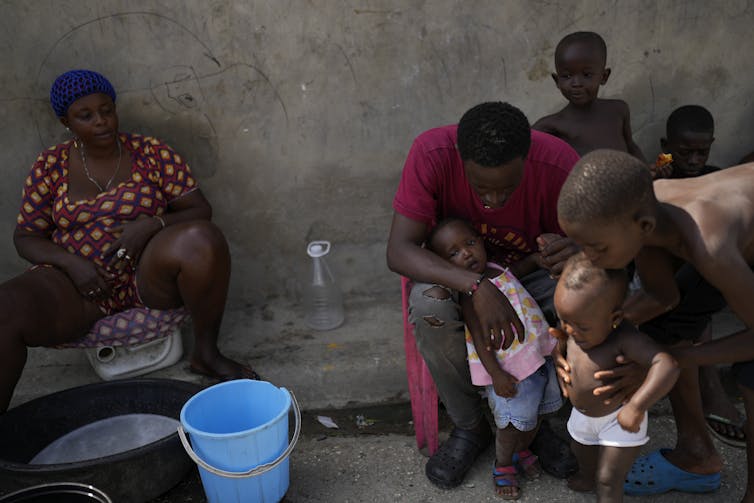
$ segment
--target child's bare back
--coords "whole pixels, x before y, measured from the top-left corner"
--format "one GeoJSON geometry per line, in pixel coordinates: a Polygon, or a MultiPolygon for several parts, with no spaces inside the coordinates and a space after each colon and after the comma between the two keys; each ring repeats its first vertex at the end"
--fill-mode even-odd
{"type": "MultiPolygon", "coordinates": [[[[684,234],[683,244],[671,252],[693,264],[704,275],[704,270],[721,265],[733,265],[721,263],[720,256],[740,255],[749,266],[754,265],[754,162],[730,168],[700,177],[677,180],[657,180],[654,184],[655,193],[659,203],[666,203],[682,209],[684,213],[677,214],[677,220],[684,234]],[[689,216],[692,221],[686,221],[689,216]]],[[[710,277],[709,281],[714,284],[714,279],[710,277]]]]}
{"type": "Polygon", "coordinates": [[[601,99],[597,98],[588,108],[577,108],[570,104],[558,112],[540,119],[534,124],[532,128],[560,138],[568,143],[582,156],[591,151],[602,148],[608,148],[630,153],[629,146],[626,141],[626,127],[630,138],[630,123],[628,106],[624,101],[615,99],[601,99]]]}

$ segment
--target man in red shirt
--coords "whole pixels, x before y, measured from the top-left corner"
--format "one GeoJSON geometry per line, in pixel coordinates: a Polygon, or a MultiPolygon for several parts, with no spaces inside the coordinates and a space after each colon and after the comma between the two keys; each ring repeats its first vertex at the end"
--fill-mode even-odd
{"type": "MultiPolygon", "coordinates": [[[[563,141],[547,134],[531,130],[527,119],[521,111],[507,103],[492,102],[479,104],[466,112],[458,124],[429,130],[416,138],[408,155],[394,202],[394,215],[387,248],[387,261],[390,269],[415,281],[409,301],[410,317],[415,326],[417,345],[431,372],[440,396],[455,427],[449,438],[426,464],[426,475],[435,484],[446,489],[459,485],[476,458],[493,439],[490,427],[483,415],[479,389],[471,384],[464,339],[464,324],[459,303],[465,317],[476,316],[483,330],[498,341],[505,337],[505,348],[513,341],[514,331],[522,329],[521,323],[504,295],[489,281],[426,250],[423,245],[433,226],[446,217],[456,217],[469,221],[484,239],[490,260],[510,268],[541,306],[552,325],[555,321],[552,299],[557,275],[576,248],[559,227],[556,208],[560,189],[579,155],[563,141]]],[[[564,441],[550,434],[546,440],[536,439],[531,448],[540,454],[543,469],[563,478],[577,466],[564,441]]],[[[542,428],[539,437],[551,432],[542,428]]]]}

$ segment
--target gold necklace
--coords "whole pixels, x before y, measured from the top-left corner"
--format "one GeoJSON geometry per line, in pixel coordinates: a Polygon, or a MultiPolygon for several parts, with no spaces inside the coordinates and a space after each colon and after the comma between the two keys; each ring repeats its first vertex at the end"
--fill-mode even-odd
{"type": "Polygon", "coordinates": [[[109,190],[111,184],[119,171],[122,157],[122,149],[120,140],[116,137],[117,144],[118,146],[119,156],[116,168],[104,187],[101,186],[95,178],[93,178],[88,169],[86,161],[85,152],[83,141],[75,143],[79,146],[79,150],[82,161],[83,168],[86,176],[99,190],[101,193],[109,190]]]}

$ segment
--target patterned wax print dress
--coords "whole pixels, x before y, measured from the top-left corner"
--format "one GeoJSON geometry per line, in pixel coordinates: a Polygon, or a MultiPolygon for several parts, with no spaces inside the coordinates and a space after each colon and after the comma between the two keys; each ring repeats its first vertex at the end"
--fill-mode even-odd
{"type": "Polygon", "coordinates": [[[119,133],[119,140],[130,158],[131,178],[89,200],[71,201],[68,196],[68,176],[69,156],[72,140],[44,150],[33,165],[22,190],[22,204],[17,220],[17,228],[36,233],[49,239],[69,252],[90,260],[117,276],[115,282],[111,284],[112,294],[109,298],[98,302],[100,309],[108,315],[133,307],[143,306],[136,285],[136,265],[128,263],[120,270],[108,267],[104,255],[118,236],[107,230],[138,218],[164,214],[170,202],[198,188],[188,166],[178,154],[168,146],[155,138],[132,134],[119,133]]]}

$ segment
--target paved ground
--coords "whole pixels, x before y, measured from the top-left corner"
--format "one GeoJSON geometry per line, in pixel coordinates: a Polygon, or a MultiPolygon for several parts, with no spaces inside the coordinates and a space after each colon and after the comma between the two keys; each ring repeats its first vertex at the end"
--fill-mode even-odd
{"type": "MultiPolygon", "coordinates": [[[[313,332],[304,326],[299,306],[275,302],[264,306],[239,306],[229,309],[223,327],[222,346],[228,354],[251,363],[267,380],[294,391],[306,412],[302,437],[291,458],[291,484],[285,502],[415,502],[500,501],[493,496],[490,471],[494,454],[490,448],[479,460],[461,487],[450,491],[439,490],[428,482],[423,472],[426,459],[417,449],[412,434],[403,356],[399,295],[397,290],[391,303],[371,298],[352,298],[347,304],[347,321],[340,329],[327,332],[313,332]],[[318,414],[329,415],[342,427],[337,430],[327,429],[313,418],[318,414]],[[362,416],[367,423],[375,422],[368,426],[357,427],[357,416],[362,416]]],[[[80,350],[32,349],[12,406],[58,390],[99,381],[80,350]]],[[[745,456],[743,451],[718,444],[726,460],[722,489],[713,495],[692,495],[673,493],[650,500],[661,502],[734,502],[739,500],[745,481],[745,456]]],[[[571,493],[563,481],[545,476],[540,480],[526,484],[521,501],[554,501],[571,502],[594,501],[594,496],[571,493]]],[[[674,426],[667,402],[662,402],[652,410],[650,421],[651,442],[644,450],[671,445],[674,438],[674,426]]],[[[205,501],[195,470],[177,487],[153,503],[205,501]]],[[[189,374],[183,362],[149,375],[187,380],[209,385],[211,381],[189,374]]],[[[737,321],[728,314],[715,318],[715,334],[729,333],[737,327],[737,321]]],[[[442,430],[446,435],[449,427],[446,422],[442,430]]],[[[562,429],[562,420],[553,425],[562,429]]],[[[190,337],[184,337],[184,342],[190,345],[190,337]]],[[[643,501],[639,497],[626,501],[643,501]]]]}
{"type": "MultiPolygon", "coordinates": [[[[399,406],[312,412],[304,417],[304,434],[291,457],[290,487],[284,501],[288,503],[377,502],[433,503],[480,502],[501,502],[493,493],[491,475],[494,452],[490,447],[476,463],[462,486],[452,490],[442,490],[429,483],[424,474],[425,456],[417,450],[410,426],[410,409],[405,405],[399,406]],[[315,422],[314,415],[330,413],[342,430],[330,430],[315,422]],[[357,428],[356,423],[359,415],[378,420],[371,426],[357,428]]],[[[721,490],[713,494],[696,495],[674,492],[651,498],[625,498],[627,502],[649,501],[663,503],[739,502],[744,489],[745,452],[717,442],[726,462],[721,490]]],[[[576,493],[569,490],[563,480],[544,475],[539,480],[524,483],[521,502],[551,502],[574,503],[597,501],[593,494],[576,493]]],[[[650,423],[651,440],[643,452],[672,444],[676,430],[666,401],[653,408],[650,423]]],[[[206,502],[197,474],[192,472],[176,489],[151,503],[206,502]]],[[[562,432],[563,419],[554,418],[550,423],[562,432]]],[[[442,425],[443,436],[447,435],[450,426],[446,419],[442,425]]]]}

